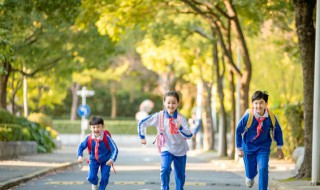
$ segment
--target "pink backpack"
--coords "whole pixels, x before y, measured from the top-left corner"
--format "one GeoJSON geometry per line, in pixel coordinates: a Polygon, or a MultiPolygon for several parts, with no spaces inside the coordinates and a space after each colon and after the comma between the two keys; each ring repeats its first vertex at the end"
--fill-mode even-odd
{"type": "MultiPolygon", "coordinates": [[[[157,142],[158,152],[161,153],[161,149],[163,146],[165,142],[164,129],[164,111],[160,111],[158,115],[159,116],[158,120],[159,118],[159,131],[154,142],[153,141],[153,145],[156,141],[157,142]]],[[[181,118],[180,119],[180,115],[178,112],[177,121],[178,119],[178,124],[176,125],[180,126],[180,122],[181,118]]]]}

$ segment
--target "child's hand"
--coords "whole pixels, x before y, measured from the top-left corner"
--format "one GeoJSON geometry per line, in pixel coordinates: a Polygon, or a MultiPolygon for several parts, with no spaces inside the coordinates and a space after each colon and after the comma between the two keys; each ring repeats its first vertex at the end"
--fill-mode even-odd
{"type": "Polygon", "coordinates": [[[245,155],[244,154],[243,150],[238,150],[237,153],[240,158],[241,158],[245,155]]]}
{"type": "Polygon", "coordinates": [[[82,163],[83,162],[83,158],[84,157],[80,156],[78,158],[78,163],[82,163]]]}
{"type": "Polygon", "coordinates": [[[106,165],[111,166],[113,164],[113,160],[111,159],[109,159],[106,163],[106,165]]]}
{"type": "Polygon", "coordinates": [[[146,140],[147,139],[141,139],[141,144],[145,144],[144,145],[147,143],[146,140]]]}
{"type": "Polygon", "coordinates": [[[283,159],[284,158],[284,154],[282,150],[283,149],[277,149],[276,155],[278,159],[283,159]]]}

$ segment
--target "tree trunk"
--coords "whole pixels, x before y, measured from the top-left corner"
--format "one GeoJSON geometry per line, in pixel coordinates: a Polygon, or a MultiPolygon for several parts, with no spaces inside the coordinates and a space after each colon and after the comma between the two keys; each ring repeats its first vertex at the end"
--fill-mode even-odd
{"type": "Polygon", "coordinates": [[[232,107],[231,108],[230,118],[231,132],[231,152],[230,157],[233,158],[234,158],[235,154],[235,137],[236,119],[236,112],[235,93],[235,89],[234,76],[232,71],[230,69],[229,72],[229,77],[230,85],[231,103],[232,107]]]}
{"type": "Polygon", "coordinates": [[[159,77],[160,90],[163,95],[167,92],[173,90],[175,90],[176,84],[176,76],[175,76],[173,68],[170,67],[170,71],[163,73],[158,75],[159,77]]]}
{"type": "Polygon", "coordinates": [[[43,88],[40,84],[37,88],[38,92],[37,100],[35,100],[36,112],[41,112],[40,107],[40,102],[42,95],[43,88]]]}
{"type": "Polygon", "coordinates": [[[16,115],[17,111],[17,107],[18,107],[15,103],[16,95],[19,89],[21,88],[22,84],[22,80],[18,80],[15,78],[15,74],[13,71],[12,76],[12,86],[11,84],[12,91],[12,95],[10,100],[11,108],[11,113],[14,115],[16,115]],[[14,85],[16,81],[16,88],[14,85]]]}
{"type": "Polygon", "coordinates": [[[78,91],[80,87],[79,83],[74,82],[71,88],[72,98],[72,104],[71,109],[70,120],[72,121],[76,120],[77,107],[78,103],[78,98],[77,91],[78,91]]]}
{"type": "Polygon", "coordinates": [[[3,67],[6,73],[2,73],[0,76],[0,108],[5,109],[6,109],[7,104],[6,100],[7,96],[7,87],[8,79],[10,75],[11,71],[12,68],[10,63],[6,62],[2,62],[1,64],[0,62],[0,67],[3,67]]]}
{"type": "Polygon", "coordinates": [[[204,82],[203,81],[203,85],[205,89],[206,93],[205,110],[206,110],[205,113],[206,118],[205,122],[203,126],[204,127],[203,140],[203,149],[206,151],[215,149],[214,148],[214,139],[213,124],[211,108],[211,96],[212,86],[210,83],[204,82]]]}
{"type": "Polygon", "coordinates": [[[241,54],[243,59],[244,67],[241,78],[241,87],[240,93],[241,97],[240,102],[240,110],[241,114],[244,114],[245,110],[250,107],[249,106],[249,85],[250,85],[252,69],[251,62],[248,49],[246,43],[237,14],[236,10],[233,4],[232,5],[232,1],[228,0],[229,1],[224,1],[225,4],[229,15],[232,19],[232,28],[235,35],[239,43],[240,47],[241,54]]]}
{"type": "Polygon", "coordinates": [[[23,103],[24,113],[24,117],[27,118],[29,114],[28,103],[28,98],[27,96],[28,92],[27,77],[28,76],[23,76],[23,103]]]}
{"type": "Polygon", "coordinates": [[[115,83],[111,81],[110,87],[111,99],[111,118],[116,118],[117,116],[117,99],[116,94],[117,90],[116,89],[116,85],[115,83]]]}
{"type": "Polygon", "coordinates": [[[312,147],[313,113],[313,106],[314,84],[314,69],[315,47],[315,32],[313,16],[313,12],[315,7],[316,1],[300,0],[294,0],[295,15],[295,19],[298,37],[299,43],[299,49],[302,61],[303,79],[304,89],[303,87],[304,101],[304,129],[305,127],[304,144],[305,148],[304,159],[296,177],[299,178],[310,178],[312,169],[312,147]]]}
{"type": "MultiPolygon", "coordinates": [[[[213,60],[214,64],[216,67],[217,87],[218,94],[219,98],[220,106],[220,110],[219,129],[219,141],[218,148],[219,156],[223,157],[227,156],[227,147],[226,128],[226,113],[224,103],[223,81],[223,74],[220,74],[220,70],[218,56],[217,42],[215,40],[213,43],[213,60]]],[[[214,36],[214,32],[213,30],[213,34],[214,36]]]]}

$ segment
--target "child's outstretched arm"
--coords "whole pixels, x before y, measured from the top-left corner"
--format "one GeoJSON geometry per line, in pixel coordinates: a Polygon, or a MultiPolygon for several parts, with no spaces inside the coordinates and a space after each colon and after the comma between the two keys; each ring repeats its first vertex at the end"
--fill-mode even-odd
{"type": "Polygon", "coordinates": [[[246,123],[248,119],[249,114],[245,114],[241,119],[238,124],[236,128],[236,136],[235,134],[236,141],[237,153],[240,158],[242,158],[244,155],[244,153],[242,149],[242,141],[244,130],[245,132],[246,123]]]}
{"type": "Polygon", "coordinates": [[[88,144],[88,135],[85,140],[79,144],[77,152],[77,158],[79,163],[82,163],[83,161],[83,151],[87,148],[88,144]]]}
{"type": "Polygon", "coordinates": [[[107,138],[108,144],[110,148],[111,155],[109,160],[106,162],[106,166],[107,165],[111,166],[116,160],[118,155],[118,149],[115,143],[111,137],[107,135],[107,138]]]}
{"type": "Polygon", "coordinates": [[[115,143],[111,137],[107,136],[108,143],[110,147],[111,155],[110,159],[107,161],[107,165],[111,165],[110,166],[117,160],[118,153],[118,149],[115,143]]]}
{"type": "Polygon", "coordinates": [[[279,159],[283,159],[284,158],[284,154],[282,150],[283,143],[283,139],[282,130],[278,122],[277,117],[276,119],[276,125],[274,131],[274,140],[276,141],[277,145],[277,150],[276,155],[279,159]]]}
{"type": "Polygon", "coordinates": [[[138,134],[141,140],[141,144],[145,144],[147,143],[145,137],[145,129],[148,127],[152,126],[159,127],[157,126],[158,124],[158,117],[159,113],[154,113],[156,114],[153,114],[141,120],[138,125],[138,134]]]}
{"type": "Polygon", "coordinates": [[[180,133],[183,137],[188,139],[192,137],[193,135],[190,129],[189,128],[187,120],[183,117],[181,115],[181,123],[179,127],[179,131],[180,133]]]}

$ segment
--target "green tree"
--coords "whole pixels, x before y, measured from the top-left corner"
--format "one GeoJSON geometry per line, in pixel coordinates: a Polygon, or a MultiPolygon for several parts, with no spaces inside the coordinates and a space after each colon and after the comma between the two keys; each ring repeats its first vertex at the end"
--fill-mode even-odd
{"type": "Polygon", "coordinates": [[[309,1],[303,0],[294,0],[295,18],[296,25],[299,42],[299,49],[302,63],[303,77],[304,110],[304,129],[305,135],[304,144],[305,148],[304,159],[302,164],[297,175],[298,178],[311,177],[312,163],[312,135],[313,119],[313,115],[314,75],[314,70],[315,44],[315,40],[314,13],[316,2],[316,0],[309,1]]]}
{"type": "Polygon", "coordinates": [[[3,57],[0,64],[1,70],[6,70],[1,75],[0,100],[2,109],[6,107],[7,87],[8,78],[12,72],[19,72],[26,77],[32,77],[39,72],[44,72],[51,68],[61,61],[63,58],[65,48],[63,48],[64,43],[61,39],[66,37],[61,33],[69,28],[65,27],[70,25],[70,19],[75,15],[75,7],[80,3],[76,1],[64,2],[66,1],[55,1],[55,3],[47,2],[25,1],[15,1],[7,0],[1,3],[0,11],[1,17],[1,31],[7,34],[4,38],[5,38],[7,49],[2,55],[3,57]]]}

